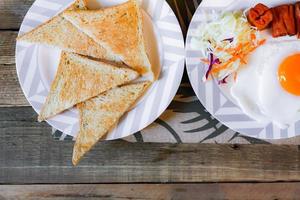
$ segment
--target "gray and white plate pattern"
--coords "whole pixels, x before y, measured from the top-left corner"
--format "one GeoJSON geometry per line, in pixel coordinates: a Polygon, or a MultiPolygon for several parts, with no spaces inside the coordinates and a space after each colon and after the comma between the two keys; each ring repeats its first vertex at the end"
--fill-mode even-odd
{"type": "MultiPolygon", "coordinates": [[[[213,81],[202,82],[202,79],[206,73],[204,65],[200,63],[200,59],[202,56],[201,52],[191,48],[191,40],[196,30],[200,23],[207,23],[207,17],[203,13],[208,11],[210,9],[216,8],[221,10],[239,8],[246,8],[259,2],[255,0],[245,2],[240,0],[232,1],[216,1],[204,0],[197,9],[190,24],[186,41],[186,62],[188,75],[193,88],[197,96],[206,109],[208,111],[217,119],[226,126],[235,131],[248,136],[263,139],[281,139],[288,138],[300,135],[300,120],[293,124],[287,129],[281,129],[271,123],[262,124],[256,121],[244,114],[240,107],[230,100],[223,90],[221,90],[218,84],[213,81]]],[[[290,2],[285,0],[263,0],[259,1],[268,5],[273,5],[290,2]]]]}
{"type": "MultiPolygon", "coordinates": [[[[142,7],[150,17],[157,33],[160,49],[159,53],[161,66],[160,67],[161,72],[159,80],[155,82],[142,100],[129,112],[122,118],[116,128],[109,133],[107,137],[108,140],[122,138],[130,135],[136,133],[150,124],[161,115],[173,99],[180,84],[184,68],[184,41],[180,26],[175,15],[165,0],[142,0],[142,7]]],[[[16,49],[16,65],[19,81],[23,91],[27,99],[38,114],[49,92],[49,85],[46,84],[43,78],[45,69],[43,69],[43,60],[52,59],[46,56],[41,58],[41,45],[28,44],[21,42],[17,42],[16,49]]],[[[36,0],[26,15],[20,29],[20,34],[27,32],[51,18],[60,12],[73,2],[71,0],[36,0]]],[[[76,136],[79,128],[78,123],[78,113],[76,109],[71,109],[47,121],[50,125],[67,135],[76,136]]]]}

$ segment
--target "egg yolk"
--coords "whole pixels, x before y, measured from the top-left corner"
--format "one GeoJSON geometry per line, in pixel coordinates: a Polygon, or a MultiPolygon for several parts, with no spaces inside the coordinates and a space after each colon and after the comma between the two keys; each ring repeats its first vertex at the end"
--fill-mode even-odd
{"type": "Polygon", "coordinates": [[[281,85],[284,89],[285,90],[290,93],[297,96],[300,96],[300,53],[288,57],[282,62],[279,68],[278,73],[279,80],[281,85]]]}

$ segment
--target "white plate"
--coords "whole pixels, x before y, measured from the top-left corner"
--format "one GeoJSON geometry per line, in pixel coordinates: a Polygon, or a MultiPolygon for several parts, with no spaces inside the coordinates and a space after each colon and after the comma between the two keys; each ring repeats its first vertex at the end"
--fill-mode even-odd
{"type": "Polygon", "coordinates": [[[191,23],[189,29],[186,42],[186,60],[188,75],[193,88],[197,96],[206,109],[210,113],[223,124],[236,131],[249,136],[264,139],[282,139],[300,135],[300,120],[298,121],[287,129],[283,130],[271,123],[260,123],[248,117],[235,103],[232,99],[227,86],[220,86],[213,81],[208,81],[204,83],[202,79],[206,73],[204,65],[200,63],[199,59],[203,56],[200,51],[193,50],[191,47],[191,39],[195,31],[200,23],[206,23],[207,21],[206,15],[204,15],[204,12],[210,12],[213,10],[225,11],[223,10],[235,10],[244,9],[255,6],[258,3],[263,3],[271,7],[287,3],[298,2],[295,0],[233,0],[229,1],[217,0],[203,0],[194,15],[191,23]]]}
{"type": "MultiPolygon", "coordinates": [[[[160,74],[158,81],[156,81],[144,96],[135,106],[135,107],[122,118],[118,126],[107,135],[108,140],[116,139],[128,136],[146,127],[162,114],[174,97],[179,86],[182,78],[184,67],[184,42],[180,26],[175,15],[165,0],[143,0],[142,3],[144,22],[144,32],[148,54],[157,74],[160,74]]],[[[60,56],[61,50],[42,45],[37,45],[21,42],[17,42],[16,47],[16,66],[20,84],[27,99],[36,112],[39,112],[48,94],[51,83],[54,78],[60,56]]],[[[21,26],[19,34],[23,34],[51,18],[63,10],[73,2],[72,0],[36,0],[26,15],[21,26]]],[[[68,135],[76,136],[79,129],[78,109],[71,109],[54,117],[47,121],[52,126],[68,135]]],[[[125,2],[125,0],[89,0],[87,6],[91,9],[99,7],[106,7],[119,4],[125,2]]]]}

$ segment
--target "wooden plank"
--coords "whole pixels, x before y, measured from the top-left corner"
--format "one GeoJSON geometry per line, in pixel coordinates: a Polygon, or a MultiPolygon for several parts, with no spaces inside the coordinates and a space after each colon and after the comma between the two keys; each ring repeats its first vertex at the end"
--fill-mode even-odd
{"type": "Polygon", "coordinates": [[[50,134],[51,128],[45,123],[36,122],[36,113],[29,107],[21,108],[0,108],[0,183],[122,183],[151,182],[155,183],[190,182],[224,182],[247,181],[300,181],[300,157],[299,146],[255,145],[181,144],[172,144],[128,143],[123,141],[101,142],[93,149],[76,168],[71,165],[73,141],[59,142],[52,139],[50,134]]]}
{"type": "MultiPolygon", "coordinates": [[[[17,36],[17,32],[15,31],[0,31],[0,48],[1,52],[0,57],[0,65],[10,65],[15,64],[15,40],[17,36]]],[[[0,25],[2,23],[1,21],[0,25]]]]}
{"type": "Polygon", "coordinates": [[[13,29],[18,30],[23,19],[28,10],[34,1],[35,0],[0,0],[0,29],[13,29]]]}
{"type": "Polygon", "coordinates": [[[21,106],[28,106],[29,104],[24,95],[20,87],[17,76],[16,72],[15,65],[0,65],[0,107],[21,106]]]}
{"type": "Polygon", "coordinates": [[[240,183],[236,184],[228,183],[223,184],[130,184],[126,185],[122,184],[90,184],[86,185],[82,184],[76,185],[4,185],[0,186],[0,199],[8,199],[29,200],[38,199],[57,200],[69,198],[78,200],[90,198],[95,199],[103,199],[130,200],[135,199],[160,200],[203,199],[254,199],[258,200],[291,199],[299,199],[300,187],[300,183],[240,183]]]}
{"type": "Polygon", "coordinates": [[[21,106],[28,106],[29,104],[24,95],[20,87],[17,76],[15,65],[15,39],[17,36],[17,31],[0,31],[0,48],[1,52],[0,57],[0,107],[21,106]]]}

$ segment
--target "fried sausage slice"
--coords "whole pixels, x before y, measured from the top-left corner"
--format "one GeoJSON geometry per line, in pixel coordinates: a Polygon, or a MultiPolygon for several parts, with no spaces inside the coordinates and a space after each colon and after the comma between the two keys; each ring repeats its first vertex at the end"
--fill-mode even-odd
{"type": "Polygon", "coordinates": [[[272,30],[273,37],[276,37],[288,35],[292,36],[297,34],[295,19],[295,14],[294,5],[282,5],[280,6],[275,7],[272,9],[273,15],[273,21],[272,25],[273,31],[272,30]]]}
{"type": "Polygon", "coordinates": [[[260,30],[263,30],[267,28],[272,21],[273,19],[273,15],[271,11],[268,7],[263,4],[260,3],[255,6],[255,7],[250,9],[248,16],[248,20],[250,23],[252,25],[256,27],[260,30]]]}
{"type": "Polygon", "coordinates": [[[300,38],[300,2],[299,2],[295,4],[295,21],[297,29],[298,34],[298,38],[300,38]]]}
{"type": "Polygon", "coordinates": [[[273,16],[272,27],[272,36],[275,37],[279,37],[288,35],[283,18],[281,14],[281,8],[277,7],[273,8],[272,9],[273,16]]]}

